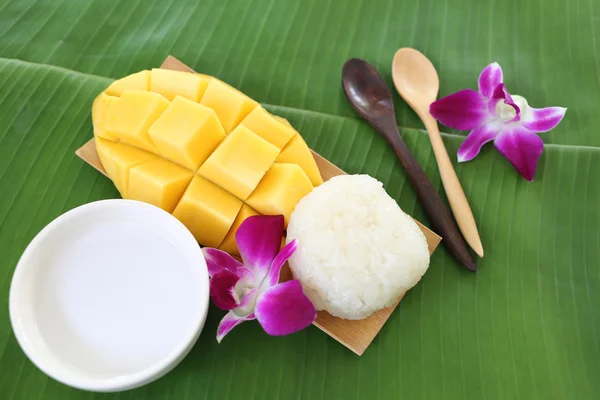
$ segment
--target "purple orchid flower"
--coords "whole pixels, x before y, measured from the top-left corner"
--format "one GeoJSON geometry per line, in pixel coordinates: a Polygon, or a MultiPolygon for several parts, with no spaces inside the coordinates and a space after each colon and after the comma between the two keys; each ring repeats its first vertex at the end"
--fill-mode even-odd
{"type": "Polygon", "coordinates": [[[526,99],[518,95],[511,96],[503,84],[503,74],[499,63],[491,63],[481,73],[478,81],[479,91],[465,89],[438,100],[430,105],[430,112],[434,118],[450,128],[471,131],[458,150],[458,162],[470,161],[478,155],[483,145],[493,140],[498,151],[505,156],[525,179],[533,181],[537,164],[543,150],[543,140],[535,133],[546,132],[557,126],[564,116],[567,108],[553,107],[538,109],[529,106],[526,99]]]}
{"type": "Polygon", "coordinates": [[[236,240],[243,264],[224,251],[213,248],[202,248],[206,260],[210,277],[210,296],[217,307],[229,311],[219,324],[216,338],[219,343],[234,327],[245,321],[257,319],[267,334],[274,336],[280,336],[294,333],[309,326],[316,319],[316,310],[313,304],[304,294],[300,283],[296,279],[278,284],[281,268],[298,247],[295,239],[279,251],[284,228],[284,219],[283,215],[273,216],[256,215],[248,218],[241,224],[236,233],[236,240]]]}

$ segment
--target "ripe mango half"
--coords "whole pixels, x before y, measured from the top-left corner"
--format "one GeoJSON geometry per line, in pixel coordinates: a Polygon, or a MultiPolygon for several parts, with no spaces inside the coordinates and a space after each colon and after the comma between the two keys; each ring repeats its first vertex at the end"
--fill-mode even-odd
{"type": "Polygon", "coordinates": [[[139,71],[114,82],[93,101],[92,120],[97,151],[104,168],[123,198],[147,202],[171,213],[187,227],[201,245],[220,248],[232,254],[239,254],[235,240],[235,232],[245,218],[254,215],[284,215],[286,225],[297,202],[323,181],[311,152],[303,139],[287,120],[271,114],[252,99],[218,79],[205,75],[161,69],[139,71]]]}

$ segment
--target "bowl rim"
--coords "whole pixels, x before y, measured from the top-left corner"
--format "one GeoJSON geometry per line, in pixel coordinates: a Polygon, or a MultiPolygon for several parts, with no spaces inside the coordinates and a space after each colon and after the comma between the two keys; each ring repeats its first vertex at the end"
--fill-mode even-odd
{"type": "MultiPolygon", "coordinates": [[[[189,230],[181,222],[166,211],[153,205],[140,201],[125,199],[108,199],[91,202],[74,208],[58,216],[37,233],[25,249],[16,265],[11,281],[9,292],[9,316],[13,333],[19,345],[29,360],[39,369],[53,379],[68,386],[83,390],[97,392],[116,392],[136,388],[157,380],[172,370],[185,358],[197,341],[202,331],[207,318],[209,303],[209,285],[208,270],[202,250],[189,230]],[[198,267],[202,269],[207,273],[199,275],[206,277],[199,284],[206,295],[196,305],[200,317],[186,334],[185,339],[180,342],[162,359],[137,371],[120,376],[104,378],[95,378],[70,375],[68,367],[63,371],[57,371],[52,368],[52,364],[66,365],[58,357],[48,358],[36,353],[35,346],[30,343],[31,331],[32,327],[19,323],[19,310],[18,299],[25,295],[23,291],[26,282],[25,267],[43,242],[60,226],[71,223],[77,218],[84,217],[90,213],[116,207],[125,207],[142,209],[149,217],[162,215],[176,232],[178,237],[182,235],[182,245],[198,256],[198,267]]],[[[52,348],[46,344],[48,350],[52,353],[52,348]]]]}

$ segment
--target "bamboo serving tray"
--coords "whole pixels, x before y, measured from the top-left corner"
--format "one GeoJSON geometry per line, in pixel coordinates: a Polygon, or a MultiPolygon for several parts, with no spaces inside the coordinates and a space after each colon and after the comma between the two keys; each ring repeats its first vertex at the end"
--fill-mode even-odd
{"type": "MultiPolygon", "coordinates": [[[[401,299],[394,306],[381,310],[362,320],[346,320],[335,317],[324,311],[318,312],[317,318],[313,324],[320,329],[358,355],[362,355],[381,329],[401,299]]],[[[101,173],[107,176],[96,151],[95,143],[92,139],[76,151],[76,155],[85,161],[101,173]]],[[[336,176],[346,173],[313,151],[313,155],[324,181],[336,176]]],[[[432,254],[441,241],[440,237],[419,222],[415,221],[425,235],[430,253],[432,254]]],[[[168,56],[160,68],[188,72],[194,72],[193,70],[172,56],[168,56]]],[[[281,274],[281,280],[288,280],[292,278],[290,270],[286,267],[281,274]]]]}

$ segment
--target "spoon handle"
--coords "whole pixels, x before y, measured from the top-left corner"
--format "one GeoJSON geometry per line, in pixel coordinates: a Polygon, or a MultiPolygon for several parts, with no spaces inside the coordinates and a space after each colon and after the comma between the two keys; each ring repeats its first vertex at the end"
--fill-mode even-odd
{"type": "Polygon", "coordinates": [[[456,223],[445,205],[440,198],[436,191],[408,148],[400,135],[393,118],[378,121],[373,125],[387,140],[393,149],[403,167],[404,168],[421,204],[429,218],[434,228],[442,237],[447,247],[460,262],[470,271],[476,271],[476,264],[468,251],[467,246],[460,232],[456,223]]]}
{"type": "Polygon", "coordinates": [[[437,123],[433,117],[426,110],[420,116],[429,134],[430,141],[434,152],[440,173],[442,182],[451,208],[457,223],[465,239],[471,248],[482,258],[484,254],[483,247],[481,241],[473,214],[451,161],[449,157],[444,144],[440,135],[437,123]]]}

